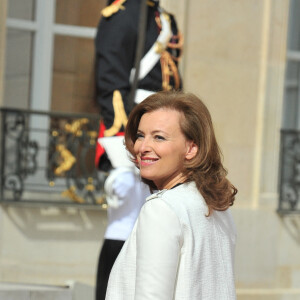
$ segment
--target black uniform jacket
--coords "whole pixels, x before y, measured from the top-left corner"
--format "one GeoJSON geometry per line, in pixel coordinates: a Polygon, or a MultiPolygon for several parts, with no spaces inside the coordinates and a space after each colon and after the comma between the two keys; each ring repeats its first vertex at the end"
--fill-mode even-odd
{"type": "MultiPolygon", "coordinates": [[[[96,56],[96,81],[97,101],[99,105],[104,124],[103,123],[99,135],[103,135],[104,131],[112,126],[114,122],[115,116],[113,105],[114,92],[119,90],[127,117],[130,112],[128,102],[128,97],[131,89],[130,78],[131,71],[134,66],[137,41],[140,6],[140,0],[128,0],[123,2],[121,8],[109,16],[102,16],[98,26],[95,42],[96,56]]],[[[156,1],[148,1],[147,21],[144,53],[146,54],[151,47],[155,43],[160,32],[159,19],[160,13],[158,7],[160,2],[156,1]]],[[[153,91],[159,91],[164,89],[162,85],[163,80],[161,63],[160,59],[151,71],[142,79],[138,82],[138,88],[153,91]]],[[[170,20],[173,35],[169,43],[176,45],[178,44],[178,32],[176,23],[174,17],[168,13],[170,20]]],[[[168,47],[166,50],[170,53],[177,70],[177,59],[181,52],[180,48],[168,47]]],[[[174,78],[170,76],[168,84],[168,89],[182,89],[181,81],[176,83],[176,88],[174,78]]],[[[97,149],[96,158],[96,164],[99,166],[100,157],[104,154],[104,149],[97,149]]],[[[117,5],[120,0],[109,1],[108,5],[117,5]]],[[[121,126],[117,135],[124,130],[124,126],[121,126]]]]}

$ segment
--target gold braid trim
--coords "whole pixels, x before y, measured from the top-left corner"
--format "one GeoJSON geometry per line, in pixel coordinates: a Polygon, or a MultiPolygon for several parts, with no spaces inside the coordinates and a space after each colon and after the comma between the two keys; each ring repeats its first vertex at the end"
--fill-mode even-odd
{"type": "Polygon", "coordinates": [[[128,121],[127,116],[125,111],[121,93],[117,90],[115,90],[113,94],[113,99],[114,117],[114,122],[111,128],[108,129],[104,131],[104,136],[107,137],[113,136],[121,130],[122,124],[125,127],[128,121]]]}
{"type": "Polygon", "coordinates": [[[179,50],[179,55],[178,57],[172,56],[172,58],[173,60],[178,62],[181,58],[183,51],[183,46],[184,40],[183,35],[179,32],[178,34],[173,36],[173,40],[172,44],[170,41],[167,45],[167,47],[171,49],[179,50]],[[176,40],[177,38],[178,42],[176,43],[174,43],[174,38],[176,40]]]}
{"type": "Polygon", "coordinates": [[[177,67],[173,60],[172,56],[171,55],[168,51],[164,51],[161,55],[160,62],[161,60],[162,77],[163,83],[162,81],[162,86],[163,90],[171,90],[172,88],[169,83],[170,83],[170,76],[173,76],[175,83],[174,89],[178,89],[180,86],[180,79],[177,67]]]}
{"type": "MultiPolygon", "coordinates": [[[[174,77],[174,82],[175,84],[174,89],[179,89],[180,85],[180,78],[177,67],[174,61],[178,62],[181,58],[183,45],[183,36],[179,31],[178,34],[172,36],[171,41],[167,45],[167,47],[163,47],[162,43],[156,42],[155,47],[155,51],[161,55],[160,59],[162,72],[162,90],[171,90],[173,86],[170,86],[170,76],[174,77]],[[174,56],[164,48],[174,49],[179,51],[179,56],[177,57],[174,56]]],[[[158,27],[161,31],[162,27],[161,20],[159,16],[155,16],[155,20],[158,27]]],[[[167,13],[163,13],[164,18],[170,23],[171,23],[170,17],[167,13]]]]}

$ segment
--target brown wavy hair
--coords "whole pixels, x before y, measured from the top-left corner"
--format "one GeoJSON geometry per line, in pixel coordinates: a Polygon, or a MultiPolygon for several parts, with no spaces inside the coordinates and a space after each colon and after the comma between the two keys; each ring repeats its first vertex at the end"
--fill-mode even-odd
{"type": "MultiPolygon", "coordinates": [[[[183,173],[186,177],[186,182],[191,181],[195,181],[197,188],[205,200],[209,209],[208,216],[214,210],[223,211],[233,204],[237,190],[226,177],[227,171],[222,164],[222,157],[220,149],[217,143],[210,114],[207,108],[201,100],[193,94],[189,93],[170,91],[167,92],[163,91],[154,94],[148,97],[134,108],[129,117],[125,132],[125,141],[126,147],[132,156],[132,160],[136,163],[136,157],[133,149],[139,124],[142,116],[146,113],[152,112],[159,109],[171,109],[180,112],[184,117],[181,118],[180,125],[181,130],[187,140],[192,141],[199,147],[196,155],[193,159],[185,161],[183,173]]],[[[149,185],[151,190],[157,189],[152,181],[143,178],[144,182],[149,185]]]]}

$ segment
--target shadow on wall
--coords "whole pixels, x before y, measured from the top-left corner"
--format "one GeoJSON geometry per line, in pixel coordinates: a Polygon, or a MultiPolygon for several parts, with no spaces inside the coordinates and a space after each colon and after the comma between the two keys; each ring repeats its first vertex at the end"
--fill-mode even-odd
{"type": "Polygon", "coordinates": [[[287,215],[281,217],[281,221],[284,227],[288,233],[299,246],[300,244],[300,220],[299,215],[287,215]]]}
{"type": "Polygon", "coordinates": [[[103,237],[107,222],[106,211],[98,210],[87,210],[69,207],[65,208],[52,207],[42,208],[7,206],[2,206],[3,212],[20,231],[28,238],[39,240],[66,240],[95,241],[100,241],[103,237]]]}

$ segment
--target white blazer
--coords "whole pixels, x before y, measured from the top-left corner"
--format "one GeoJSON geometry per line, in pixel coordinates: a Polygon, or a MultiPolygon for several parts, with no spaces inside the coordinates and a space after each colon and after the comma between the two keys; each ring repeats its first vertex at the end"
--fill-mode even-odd
{"type": "Polygon", "coordinates": [[[130,237],[125,243],[113,267],[110,277],[106,296],[106,300],[200,300],[236,300],[234,277],[234,252],[236,237],[235,226],[229,209],[223,212],[215,211],[207,218],[207,205],[197,189],[194,182],[189,182],[178,186],[170,190],[163,190],[148,197],[141,211],[130,237]]]}

